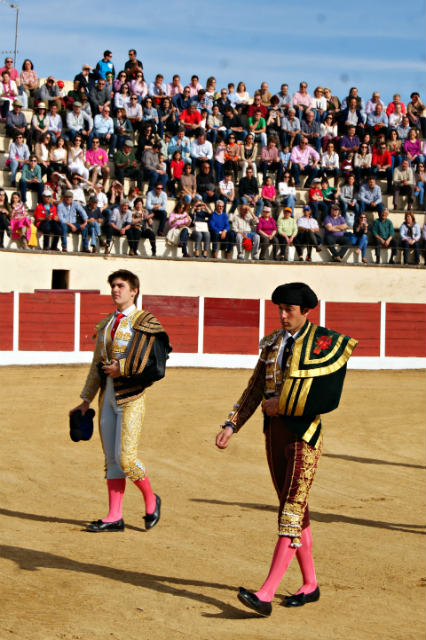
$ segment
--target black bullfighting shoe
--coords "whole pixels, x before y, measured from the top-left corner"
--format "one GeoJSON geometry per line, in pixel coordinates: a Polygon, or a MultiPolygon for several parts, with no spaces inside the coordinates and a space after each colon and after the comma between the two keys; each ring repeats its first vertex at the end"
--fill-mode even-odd
{"type": "Polygon", "coordinates": [[[101,520],[93,521],[86,527],[86,531],[93,532],[109,532],[124,531],[125,527],[123,519],[112,522],[104,522],[101,520]]]}
{"type": "Polygon", "coordinates": [[[161,513],[161,498],[156,494],[154,494],[156,498],[156,506],[154,512],[150,514],[146,514],[144,517],[145,523],[145,527],[147,530],[151,529],[159,522],[161,513]]]}
{"type": "Polygon", "coordinates": [[[239,588],[238,598],[242,604],[251,609],[262,616],[267,617],[271,615],[272,607],[270,602],[263,601],[258,598],[254,593],[249,591],[242,587],[239,588]]]}
{"type": "Polygon", "coordinates": [[[320,590],[318,586],[313,592],[307,594],[301,593],[296,595],[294,594],[290,596],[286,596],[282,606],[289,607],[295,607],[304,606],[305,604],[318,601],[320,597],[320,590]]]}

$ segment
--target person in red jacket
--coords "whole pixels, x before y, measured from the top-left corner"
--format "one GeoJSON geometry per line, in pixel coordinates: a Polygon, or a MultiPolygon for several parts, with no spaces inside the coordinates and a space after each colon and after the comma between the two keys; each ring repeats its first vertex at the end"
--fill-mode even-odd
{"type": "Polygon", "coordinates": [[[387,194],[390,194],[392,190],[392,160],[391,153],[387,150],[385,142],[383,140],[378,147],[374,146],[373,148],[372,161],[372,171],[374,176],[376,177],[386,176],[387,184],[387,194]]]}
{"type": "Polygon", "coordinates": [[[56,207],[52,200],[52,192],[49,188],[45,188],[42,194],[42,202],[38,204],[34,211],[35,224],[37,228],[43,235],[43,250],[49,250],[49,237],[51,236],[50,250],[55,251],[59,250],[57,246],[62,233],[62,228],[57,213],[56,207]]]}

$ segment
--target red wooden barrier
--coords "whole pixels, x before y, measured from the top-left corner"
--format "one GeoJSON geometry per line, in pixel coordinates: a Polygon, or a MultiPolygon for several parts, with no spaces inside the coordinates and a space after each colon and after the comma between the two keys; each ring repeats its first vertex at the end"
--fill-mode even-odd
{"type": "Polygon", "coordinates": [[[142,301],[143,308],[154,314],[163,325],[169,335],[170,341],[174,351],[180,353],[197,353],[198,347],[198,318],[199,302],[197,297],[173,296],[160,296],[144,295],[142,301]]]}
{"type": "Polygon", "coordinates": [[[359,342],[354,353],[355,356],[376,357],[380,356],[380,303],[356,303],[334,302],[326,302],[326,327],[357,339],[359,342]]]}
{"type": "Polygon", "coordinates": [[[19,349],[23,351],[73,351],[74,347],[74,293],[57,293],[48,293],[20,294],[19,333],[19,349]]]}
{"type": "Polygon", "coordinates": [[[386,306],[386,341],[385,356],[390,357],[426,357],[426,352],[425,336],[426,334],[426,323],[425,306],[421,304],[410,304],[388,303],[386,306]]]}
{"type": "Polygon", "coordinates": [[[259,326],[259,300],[252,300],[209,298],[205,298],[204,309],[204,353],[254,354],[258,354],[259,326]]]}
{"type": "Polygon", "coordinates": [[[0,293],[0,315],[1,319],[0,326],[0,350],[11,351],[13,348],[13,293],[0,293]]]}
{"type": "Polygon", "coordinates": [[[101,319],[114,311],[114,307],[110,295],[102,295],[94,293],[81,293],[80,312],[80,351],[92,351],[94,347],[94,342],[95,326],[101,319]]]}

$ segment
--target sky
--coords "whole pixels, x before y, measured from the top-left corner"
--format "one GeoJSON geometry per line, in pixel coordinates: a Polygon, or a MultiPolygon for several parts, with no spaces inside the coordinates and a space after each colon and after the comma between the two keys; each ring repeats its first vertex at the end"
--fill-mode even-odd
{"type": "MultiPolygon", "coordinates": [[[[86,62],[94,67],[105,49],[111,49],[117,73],[124,66],[129,48],[135,48],[143,63],[146,81],[152,81],[156,73],[162,73],[167,83],[176,72],[186,84],[195,72],[203,85],[210,74],[217,78],[217,88],[244,80],[251,95],[266,80],[272,92],[277,92],[283,82],[288,83],[292,94],[301,80],[307,81],[310,94],[317,85],[329,86],[335,95],[344,98],[351,86],[357,86],[362,97],[368,99],[375,89],[387,103],[397,91],[407,103],[412,90],[418,91],[425,102],[425,1],[419,0],[404,3],[386,0],[359,0],[355,4],[336,0],[289,2],[285,0],[271,0],[262,4],[253,0],[200,0],[193,2],[173,0],[158,2],[138,0],[76,0],[72,2],[20,0],[17,66],[21,70],[23,60],[30,57],[39,76],[53,75],[56,79],[71,80],[86,62]]],[[[16,11],[0,0],[0,58],[14,49],[16,11]]]]}

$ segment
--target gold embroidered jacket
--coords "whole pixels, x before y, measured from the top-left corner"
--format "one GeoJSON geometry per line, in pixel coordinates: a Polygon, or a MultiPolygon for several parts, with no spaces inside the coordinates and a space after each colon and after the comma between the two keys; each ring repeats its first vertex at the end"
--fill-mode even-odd
{"type": "Polygon", "coordinates": [[[301,438],[313,446],[317,443],[321,430],[321,413],[330,412],[338,406],[343,388],[347,362],[357,344],[357,340],[325,328],[306,322],[295,341],[292,354],[287,361],[285,373],[277,360],[284,334],[282,330],[275,331],[260,342],[261,354],[247,387],[226,420],[233,425],[235,431],[239,430],[255,411],[263,398],[279,396],[279,411],[285,425],[301,438]]]}
{"type": "Polygon", "coordinates": [[[92,363],[81,397],[91,402],[100,388],[103,392],[106,382],[106,378],[98,365],[106,360],[117,359],[119,363],[121,375],[113,380],[116,400],[119,405],[135,399],[141,396],[146,388],[156,381],[164,377],[166,362],[169,353],[172,349],[170,345],[168,336],[161,324],[149,311],[134,311],[121,320],[112,342],[110,335],[110,324],[114,314],[110,314],[96,325],[96,343],[92,363]]]}

